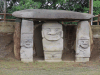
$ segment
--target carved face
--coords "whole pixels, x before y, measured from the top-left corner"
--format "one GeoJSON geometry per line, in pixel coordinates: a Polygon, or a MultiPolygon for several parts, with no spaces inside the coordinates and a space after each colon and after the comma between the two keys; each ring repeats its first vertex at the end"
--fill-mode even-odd
{"type": "Polygon", "coordinates": [[[87,39],[81,39],[80,42],[80,47],[84,49],[87,49],[89,46],[89,40],[87,39]]]}
{"type": "Polygon", "coordinates": [[[32,34],[22,34],[21,41],[21,46],[28,47],[33,47],[33,38],[32,40],[33,36],[32,34]]]}
{"type": "Polygon", "coordinates": [[[24,42],[24,46],[27,47],[31,47],[32,43],[32,39],[25,39],[24,42]]]}
{"type": "Polygon", "coordinates": [[[43,25],[42,28],[42,37],[43,37],[48,40],[58,40],[62,37],[63,37],[62,25],[61,25],[58,23],[54,24],[56,23],[49,23],[51,24],[47,23],[43,25]],[[57,24],[58,24],[58,25],[57,26],[57,24]]]}

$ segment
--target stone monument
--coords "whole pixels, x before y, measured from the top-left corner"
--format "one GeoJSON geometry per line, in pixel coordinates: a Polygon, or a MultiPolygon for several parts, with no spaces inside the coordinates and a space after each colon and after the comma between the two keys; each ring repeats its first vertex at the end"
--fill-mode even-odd
{"type": "Polygon", "coordinates": [[[21,61],[24,62],[33,62],[33,21],[25,19],[22,20],[21,33],[21,46],[20,53],[21,61]]]}
{"type": "Polygon", "coordinates": [[[75,51],[76,49],[76,53],[75,57],[76,55],[76,60],[74,61],[79,62],[85,62],[89,61],[91,50],[90,51],[91,45],[91,39],[90,30],[90,26],[88,22],[89,21],[82,21],[78,23],[78,25],[76,35],[76,46],[75,51]]]}
{"type": "MultiPolygon", "coordinates": [[[[88,22],[88,20],[90,20],[93,16],[94,18],[94,15],[85,13],[76,12],[72,11],[60,10],[56,10],[40,9],[25,9],[27,10],[16,11],[12,13],[12,15],[20,19],[22,19],[21,34],[21,44],[20,55],[21,61],[26,62],[32,62],[33,60],[33,38],[34,40],[33,34],[34,36],[33,27],[34,29],[33,24],[33,22],[36,23],[38,21],[43,21],[48,23],[44,23],[42,27],[42,38],[43,38],[42,40],[44,53],[45,59],[45,61],[61,61],[63,46],[63,34],[62,25],[56,22],[47,22],[50,21],[80,21],[78,25],[76,37],[76,44],[75,48],[76,52],[76,62],[84,62],[89,61],[91,46],[90,38],[92,38],[92,36],[90,36],[90,26],[88,22]],[[31,18],[33,21],[29,21],[31,18]]],[[[15,53],[15,56],[17,57],[16,55],[19,55],[19,53],[15,53]]]]}
{"type": "Polygon", "coordinates": [[[46,22],[48,23],[44,23],[42,26],[42,36],[43,40],[42,38],[43,45],[44,55],[45,61],[54,62],[58,61],[57,62],[61,61],[63,46],[63,34],[62,25],[56,22],[46,22]]]}

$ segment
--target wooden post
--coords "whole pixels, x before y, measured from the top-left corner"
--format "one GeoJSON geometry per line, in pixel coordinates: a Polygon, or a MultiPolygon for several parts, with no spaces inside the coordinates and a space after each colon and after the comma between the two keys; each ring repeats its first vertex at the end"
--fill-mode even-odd
{"type": "Polygon", "coordinates": [[[4,21],[6,21],[6,13],[4,13],[4,21]]]}
{"type": "Polygon", "coordinates": [[[100,15],[98,13],[98,20],[97,25],[99,25],[99,22],[100,18],[99,20],[100,15]]]}
{"type": "MultiPolygon", "coordinates": [[[[93,0],[89,0],[89,14],[93,14],[93,0]]],[[[92,25],[92,19],[93,21],[92,17],[91,20],[90,25],[92,25]]]]}
{"type": "Polygon", "coordinates": [[[14,54],[16,59],[20,60],[20,38],[21,34],[20,36],[21,30],[21,23],[20,22],[22,21],[18,22],[19,19],[17,19],[16,22],[14,34],[14,38],[13,36],[14,40],[14,54]]]}

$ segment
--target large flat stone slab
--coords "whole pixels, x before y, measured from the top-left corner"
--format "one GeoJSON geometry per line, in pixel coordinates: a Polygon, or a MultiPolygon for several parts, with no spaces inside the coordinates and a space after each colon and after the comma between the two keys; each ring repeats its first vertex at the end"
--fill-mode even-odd
{"type": "Polygon", "coordinates": [[[16,11],[11,14],[14,16],[20,18],[31,18],[37,20],[67,20],[65,19],[70,20],[82,20],[89,19],[93,17],[93,15],[85,13],[76,12],[72,11],[60,10],[55,10],[41,9],[25,9],[27,10],[16,11]]]}

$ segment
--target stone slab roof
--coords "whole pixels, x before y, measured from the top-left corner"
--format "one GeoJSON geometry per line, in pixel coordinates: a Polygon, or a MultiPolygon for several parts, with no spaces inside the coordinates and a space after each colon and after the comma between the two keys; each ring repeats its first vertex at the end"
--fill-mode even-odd
{"type": "Polygon", "coordinates": [[[41,9],[25,9],[27,10],[16,11],[11,14],[14,16],[20,18],[27,18],[37,20],[62,20],[60,21],[66,20],[70,21],[75,20],[87,20],[93,17],[93,15],[87,13],[83,13],[71,11],[61,10],[55,10],[41,9]]]}

